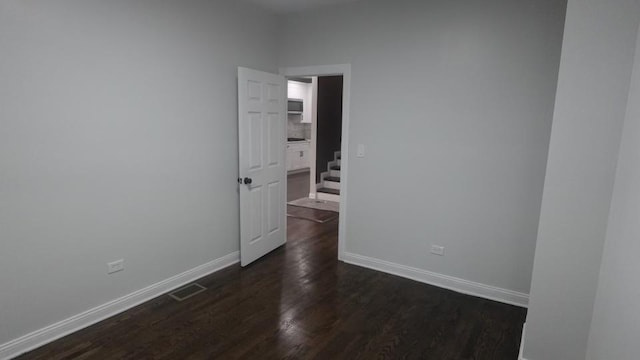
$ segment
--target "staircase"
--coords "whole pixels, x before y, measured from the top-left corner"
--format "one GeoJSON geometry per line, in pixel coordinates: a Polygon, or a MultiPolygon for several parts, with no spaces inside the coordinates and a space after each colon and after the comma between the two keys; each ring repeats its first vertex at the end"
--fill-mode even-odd
{"type": "Polygon", "coordinates": [[[317,191],[316,198],[320,200],[339,202],[340,200],[340,184],[341,156],[339,150],[334,153],[334,160],[328,162],[328,171],[321,173],[320,180],[317,191]]]}

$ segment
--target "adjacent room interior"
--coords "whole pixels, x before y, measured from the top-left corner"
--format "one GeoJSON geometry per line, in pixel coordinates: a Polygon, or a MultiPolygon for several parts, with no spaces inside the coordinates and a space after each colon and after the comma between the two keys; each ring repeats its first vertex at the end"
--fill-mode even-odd
{"type": "Polygon", "coordinates": [[[286,152],[288,188],[287,193],[287,216],[323,222],[338,216],[341,192],[341,169],[343,78],[340,74],[335,76],[312,76],[304,78],[288,78],[287,141],[286,152]]]}
{"type": "Polygon", "coordinates": [[[231,359],[402,359],[635,360],[639,351],[640,313],[638,284],[640,151],[640,1],[636,0],[234,0],[92,0],[0,0],[0,359],[231,359]]]}

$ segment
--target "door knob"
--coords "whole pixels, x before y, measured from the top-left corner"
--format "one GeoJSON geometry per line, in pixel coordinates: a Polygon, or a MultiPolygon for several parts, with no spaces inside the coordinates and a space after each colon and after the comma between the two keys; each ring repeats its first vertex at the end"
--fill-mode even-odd
{"type": "Polygon", "coordinates": [[[245,177],[243,180],[244,184],[246,185],[250,185],[252,183],[252,179],[248,177],[245,177]]]}

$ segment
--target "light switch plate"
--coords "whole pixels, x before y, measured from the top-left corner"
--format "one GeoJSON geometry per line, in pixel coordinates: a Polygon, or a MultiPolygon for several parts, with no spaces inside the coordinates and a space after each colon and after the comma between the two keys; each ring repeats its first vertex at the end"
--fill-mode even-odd
{"type": "Polygon", "coordinates": [[[108,263],[107,266],[107,273],[110,274],[117,272],[123,271],[124,269],[124,259],[121,259],[116,261],[108,263]]]}
{"type": "Polygon", "coordinates": [[[444,256],[444,246],[436,245],[431,245],[431,250],[429,251],[433,254],[441,256],[444,256]]]}

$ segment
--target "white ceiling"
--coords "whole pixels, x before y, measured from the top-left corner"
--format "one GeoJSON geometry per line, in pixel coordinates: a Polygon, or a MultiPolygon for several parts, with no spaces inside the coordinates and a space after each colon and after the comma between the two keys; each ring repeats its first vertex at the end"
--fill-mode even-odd
{"type": "Polygon", "coordinates": [[[359,0],[245,0],[247,1],[256,4],[276,13],[286,13],[304,11],[328,5],[358,1],[359,0]]]}

